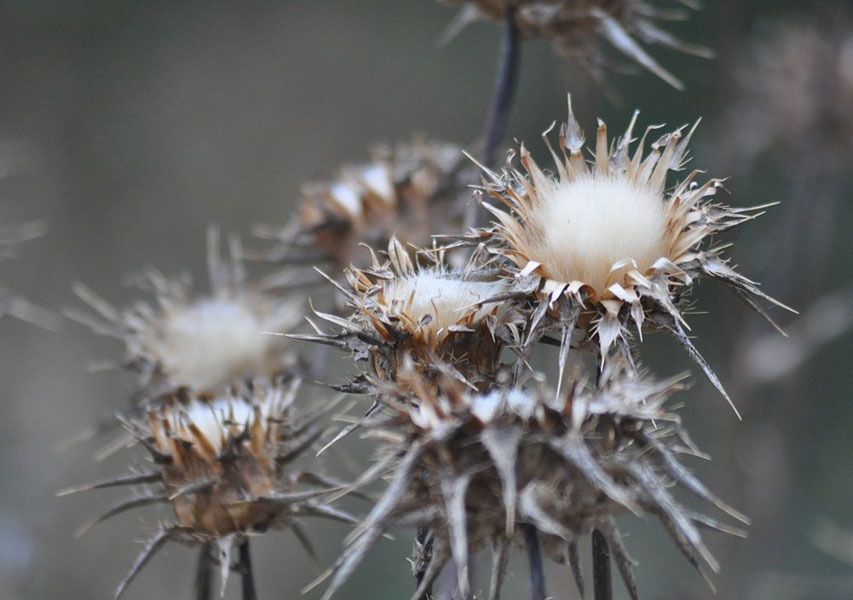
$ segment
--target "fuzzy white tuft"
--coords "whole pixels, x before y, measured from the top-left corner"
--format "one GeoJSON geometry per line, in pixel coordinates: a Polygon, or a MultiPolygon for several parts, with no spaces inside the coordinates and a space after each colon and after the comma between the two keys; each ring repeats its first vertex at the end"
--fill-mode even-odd
{"type": "MultiPolygon", "coordinates": [[[[194,437],[187,427],[192,424],[201,432],[218,453],[222,451],[228,438],[235,433],[241,433],[255,421],[255,405],[243,396],[219,396],[210,400],[191,398],[187,404],[173,410],[165,411],[164,418],[168,421],[172,434],[186,442],[195,442],[194,437]]],[[[265,432],[271,419],[281,410],[283,395],[280,390],[274,389],[257,397],[258,416],[265,432]]]]}
{"type": "Polygon", "coordinates": [[[263,333],[269,325],[245,304],[228,298],[208,298],[189,305],[176,307],[173,312],[166,314],[159,332],[150,342],[153,353],[160,361],[164,370],[174,382],[199,390],[216,390],[243,373],[262,373],[274,338],[263,333]]]}
{"type": "Polygon", "coordinates": [[[476,307],[477,303],[499,295],[506,289],[502,282],[467,281],[450,273],[446,273],[436,270],[426,270],[409,276],[398,278],[389,282],[384,289],[384,300],[394,314],[406,314],[417,323],[424,322],[423,328],[437,332],[447,329],[473,313],[475,322],[492,309],[491,305],[476,307]],[[422,321],[431,317],[429,323],[422,321]]]}
{"type": "Polygon", "coordinates": [[[548,190],[539,190],[541,203],[531,212],[529,225],[531,232],[539,232],[530,239],[529,258],[541,263],[553,278],[566,282],[581,281],[590,285],[600,294],[609,285],[622,282],[622,277],[631,267],[620,267],[607,281],[615,262],[632,259],[641,273],[647,270],[656,260],[665,255],[664,237],[666,225],[665,202],[658,193],[640,186],[620,176],[605,177],[589,175],[570,181],[557,181],[548,190]]]}

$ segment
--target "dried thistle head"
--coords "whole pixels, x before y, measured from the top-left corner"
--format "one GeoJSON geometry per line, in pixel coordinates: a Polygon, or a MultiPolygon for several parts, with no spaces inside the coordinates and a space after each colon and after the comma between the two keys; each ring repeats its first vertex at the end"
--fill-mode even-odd
{"type": "Polygon", "coordinates": [[[452,373],[457,379],[475,387],[487,386],[497,370],[505,340],[517,337],[518,314],[510,303],[497,301],[507,292],[507,285],[492,272],[456,270],[445,265],[443,255],[418,254],[426,260],[432,257],[432,265],[415,264],[399,241],[393,237],[388,247],[388,259],[381,263],[374,253],[372,267],[365,269],[353,267],[346,271],[349,288],[338,285],[354,312],[349,320],[317,312],[323,318],[342,328],[342,332],[330,335],[322,333],[301,338],[334,345],[352,350],[356,358],[369,360],[372,374],[381,380],[402,382],[400,376],[404,365],[410,363],[423,376],[452,373]]]}
{"type": "Polygon", "coordinates": [[[373,149],[373,161],[365,165],[344,167],[335,181],[308,185],[304,188],[297,218],[283,229],[260,228],[259,235],[280,241],[278,247],[270,253],[270,258],[290,262],[319,264],[328,263],[337,272],[350,265],[367,266],[367,254],[360,246],[365,244],[376,247],[384,247],[394,235],[405,244],[420,246],[428,244],[432,233],[457,231],[461,229],[463,205],[459,200],[460,182],[463,178],[462,170],[468,168],[460,148],[454,145],[416,140],[411,143],[373,149]]]}
{"type": "MultiPolygon", "coordinates": [[[[56,316],[9,291],[0,282],[0,317],[7,315],[35,324],[48,329],[56,329],[56,316]]],[[[0,226],[0,261],[18,255],[20,243],[39,237],[44,234],[45,228],[43,223],[36,221],[22,224],[0,226]]]]}
{"type": "Polygon", "coordinates": [[[853,34],[850,27],[851,15],[842,12],[833,16],[833,26],[820,25],[804,14],[795,18],[762,22],[744,52],[740,52],[734,73],[738,98],[732,105],[725,134],[730,141],[736,165],[750,164],[759,156],[773,149],[773,157],[795,156],[796,161],[804,154],[823,167],[838,165],[847,168],[853,148],[853,116],[849,108],[853,103],[853,34]],[[780,145],[789,151],[778,152],[780,145]]]}
{"type": "Polygon", "coordinates": [[[323,430],[317,423],[317,414],[298,422],[293,413],[293,404],[299,381],[280,382],[273,385],[259,384],[218,396],[180,395],[147,410],[142,418],[126,418],[125,425],[138,443],[147,449],[153,461],[149,468],[61,491],[60,495],[114,486],[145,485],[145,490],[119,502],[82,528],[80,534],[106,519],[136,507],[152,504],[170,504],[172,518],[161,524],[116,590],[115,598],[119,597],[144,564],[166,541],[173,540],[193,545],[206,543],[217,550],[223,589],[229,571],[231,550],[249,537],[273,528],[289,527],[298,531],[300,540],[306,539],[299,524],[302,517],[322,517],[352,521],[348,515],[323,503],[318,497],[329,493],[331,482],[322,477],[292,469],[292,462],[319,437],[323,430]]]}
{"type": "Polygon", "coordinates": [[[613,517],[624,512],[647,513],[656,516],[680,550],[697,569],[718,569],[697,528],[703,526],[734,533],[732,528],[682,505],[673,497],[673,488],[684,488],[733,517],[746,522],[745,518],[713,496],[676,458],[679,453],[697,454],[676,416],[664,407],[665,399],[679,386],[677,379],[659,383],[636,377],[632,369],[608,367],[597,388],[577,384],[569,394],[557,396],[541,387],[497,388],[485,393],[473,392],[452,379],[424,382],[411,393],[393,391],[379,396],[385,409],[362,424],[383,443],[379,466],[368,473],[384,472],[389,480],[383,496],[348,540],[348,546],[331,571],[333,578],[323,599],[328,599],[349,577],[383,532],[394,526],[416,526],[427,529],[429,552],[418,546],[413,563],[423,579],[413,599],[423,598],[446,562],[452,561],[457,570],[461,597],[468,597],[468,555],[488,545],[495,549],[491,598],[500,590],[508,548],[522,539],[520,524],[534,529],[547,557],[569,564],[582,587],[576,540],[596,527],[606,536],[632,599],[637,597],[631,562],[613,517]]]}
{"type": "Polygon", "coordinates": [[[522,33],[534,37],[550,38],[560,52],[571,58],[573,62],[583,65],[599,79],[608,61],[600,42],[604,41],[632,61],[646,69],[677,89],[683,89],[681,81],[657,62],[640,44],[660,45],[682,52],[706,58],[712,57],[713,53],[707,48],[680,40],[661,27],[661,22],[688,19],[688,8],[697,8],[694,2],[679,1],[659,2],[635,0],[521,0],[510,2],[503,0],[444,0],[466,5],[448,31],[446,37],[454,36],[470,23],[483,17],[504,20],[510,6],[515,7],[514,21],[522,33]]]}
{"type": "Polygon", "coordinates": [[[666,330],[678,340],[725,396],[721,384],[685,334],[682,300],[697,279],[704,276],[722,282],[758,312],[768,318],[759,300],[785,307],[762,292],[756,283],[734,271],[722,254],[727,245],[711,245],[711,237],[756,217],[763,207],[733,208],[712,201],[723,180],[713,178],[698,184],[699,170],[692,171],[672,188],[667,188],[668,173],[682,170],[687,161],[687,147],[696,125],[684,135],[683,127],[662,136],[646,151],[646,139],[653,129],[649,128],[631,152],[637,112],[622,137],[609,144],[605,123],[599,122],[592,163],[583,158],[584,136],[573,115],[569,101],[569,119],[559,132],[559,156],[550,145],[547,131],[543,136],[555,162],[556,174],[544,172],[522,144],[519,153],[525,173],[511,166],[500,175],[487,170],[486,195],[504,206],[504,210],[483,202],[496,221],[491,228],[471,233],[469,243],[483,244],[492,261],[498,261],[515,280],[517,295],[532,300],[525,334],[527,347],[551,329],[562,333],[561,371],[576,328],[580,330],[581,342],[591,345],[604,361],[612,350],[629,359],[632,353],[627,341],[633,326],[642,340],[643,331],[666,330]]]}
{"type": "Polygon", "coordinates": [[[74,290],[96,313],[95,317],[76,311],[67,311],[68,316],[89,326],[97,333],[118,339],[125,344],[124,365],[140,372],[143,387],[142,400],[155,398],[185,387],[198,394],[218,395],[224,392],[229,385],[245,380],[272,380],[295,363],[284,337],[267,335],[263,332],[287,332],[302,320],[302,302],[282,298],[265,289],[264,284],[253,285],[246,281],[239,242],[232,238],[230,262],[224,265],[220,257],[218,233],[211,229],[208,241],[208,256],[211,290],[207,295],[194,295],[192,283],[188,278],[169,279],[153,269],[146,271],[140,287],[153,293],[156,303],[137,302],[122,310],[118,310],[80,284],[74,290]]]}

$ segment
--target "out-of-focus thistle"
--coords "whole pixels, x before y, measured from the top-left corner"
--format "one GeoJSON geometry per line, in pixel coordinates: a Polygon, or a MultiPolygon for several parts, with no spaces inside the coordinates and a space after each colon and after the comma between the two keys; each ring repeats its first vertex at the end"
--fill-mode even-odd
{"type": "Polygon", "coordinates": [[[704,573],[704,564],[716,571],[717,563],[700,537],[699,526],[737,534],[738,530],[685,507],[673,497],[673,486],[686,489],[731,516],[746,523],[746,518],[713,496],[676,458],[681,453],[699,455],[676,418],[663,404],[682,378],[659,382],[638,378],[633,370],[608,364],[596,387],[576,382],[568,393],[558,396],[539,385],[524,387],[500,386],[485,393],[473,392],[455,379],[426,381],[413,371],[405,393],[391,386],[377,394],[383,408],[361,424],[383,442],[378,463],[356,485],[383,474],[389,479],[383,497],[348,539],[348,547],[331,570],[332,580],[323,598],[328,599],[346,581],[383,532],[394,526],[420,526],[430,533],[415,549],[413,567],[421,582],[412,600],[423,598],[448,560],[456,566],[459,597],[469,598],[468,555],[488,546],[494,551],[489,598],[498,599],[510,544],[524,541],[524,527],[533,532],[547,557],[570,564],[582,593],[583,580],[578,559],[577,539],[595,528],[605,536],[632,599],[638,597],[630,560],[613,517],[629,511],[655,515],[691,564],[704,573]]]}
{"type": "Polygon", "coordinates": [[[146,505],[165,503],[171,506],[174,518],[160,524],[117,589],[114,597],[118,598],[143,566],[165,542],[172,540],[205,547],[210,559],[219,563],[223,591],[231,565],[231,551],[252,536],[273,528],[291,528],[310,555],[316,559],[309,540],[300,524],[301,517],[322,517],[349,522],[354,521],[349,515],[322,502],[319,497],[333,490],[336,484],[321,476],[292,469],[290,464],[319,437],[324,428],[317,423],[322,410],[299,421],[293,415],[293,403],[299,384],[297,379],[284,383],[247,385],[226,394],[211,397],[200,395],[176,395],[154,407],[147,409],[141,418],[126,418],[123,423],[140,445],[147,449],[153,461],[149,468],[61,491],[60,495],[114,486],[145,485],[145,491],[122,500],[80,530],[81,535],[99,522],[130,509],[146,505]]]}
{"type": "Polygon", "coordinates": [[[420,141],[392,147],[375,147],[372,162],[364,165],[344,167],[334,182],[305,185],[297,217],[283,229],[259,228],[258,235],[279,241],[277,247],[268,254],[270,259],[286,262],[330,265],[336,273],[349,265],[368,266],[368,254],[361,246],[385,247],[393,235],[405,244],[426,245],[435,231],[461,231],[463,207],[459,194],[464,191],[463,170],[469,168],[461,149],[455,145],[420,141]]]}
{"type": "Polygon", "coordinates": [[[231,239],[229,263],[223,263],[220,254],[218,231],[211,229],[208,238],[208,261],[211,292],[206,295],[194,295],[189,277],[170,279],[152,269],[146,271],[141,286],[154,294],[156,304],[139,301],[122,310],[116,309],[82,285],[76,285],[75,292],[97,312],[94,316],[75,310],[65,311],[68,316],[89,326],[97,333],[118,339],[125,344],[125,355],[120,364],[141,373],[140,400],[141,404],[184,388],[196,394],[217,395],[224,393],[228,386],[245,380],[270,382],[295,364],[296,358],[289,349],[285,337],[264,335],[264,332],[289,332],[302,320],[301,302],[280,297],[269,290],[277,283],[274,279],[254,285],[247,282],[242,260],[242,250],[237,239],[231,239]]]}
{"type": "Polygon", "coordinates": [[[685,7],[696,9],[698,3],[686,0],[664,3],[639,0],[444,0],[454,3],[464,3],[465,7],[450,27],[445,37],[452,37],[469,24],[484,17],[505,20],[507,11],[511,8],[515,11],[514,20],[523,35],[551,38],[559,51],[582,65],[598,78],[609,62],[598,40],[604,40],[628,58],[651,72],[677,89],[683,89],[681,81],[650,56],[641,44],[657,44],[700,57],[710,58],[714,54],[708,49],[679,39],[659,26],[662,21],[684,20],[688,17],[685,7]]]}
{"type": "MultiPolygon", "coordinates": [[[[0,317],[7,315],[50,329],[56,328],[56,316],[32,304],[8,290],[0,282],[0,317]]],[[[39,222],[31,222],[26,224],[0,226],[0,261],[17,255],[19,244],[38,237],[44,234],[45,226],[39,222]]]]}
{"type": "Polygon", "coordinates": [[[584,136],[569,106],[569,117],[559,134],[560,156],[552,149],[546,133],[542,135],[554,159],[556,176],[542,171],[522,143],[520,155],[526,174],[509,165],[500,175],[486,169],[485,194],[505,206],[504,210],[482,201],[496,220],[492,227],[471,232],[464,243],[480,245],[485,262],[499,264],[514,281],[512,289],[518,298],[530,300],[523,346],[525,350],[547,333],[556,331],[561,340],[560,364],[561,378],[574,335],[581,336],[577,343],[592,346],[604,363],[612,352],[631,360],[630,327],[635,327],[640,339],[645,331],[667,330],[688,352],[724,396],[728,397],[715,374],[689,340],[682,312],[683,299],[697,278],[706,277],[720,281],[771,322],[759,300],[786,307],[760,290],[758,284],[736,272],[721,255],[727,244],[708,245],[710,237],[755,218],[765,206],[734,208],[710,201],[723,182],[713,177],[701,185],[695,181],[700,171],[694,170],[668,191],[667,174],[683,169],[687,161],[687,146],[696,125],[683,136],[681,127],[654,141],[648,154],[644,154],[648,129],[633,152],[628,151],[634,139],[635,113],[624,135],[609,146],[605,124],[599,121],[592,164],[583,158],[584,136]]]}
{"type": "Polygon", "coordinates": [[[853,148],[853,81],[853,34],[850,29],[851,17],[843,12],[832,15],[832,26],[820,26],[808,17],[763,22],[746,50],[741,53],[734,73],[737,84],[738,98],[731,107],[725,135],[730,141],[733,166],[751,165],[757,157],[772,150],[773,160],[790,155],[798,162],[803,154],[822,168],[836,166],[847,167],[853,148]],[[789,152],[779,152],[780,145],[787,148],[789,152]]]}
{"type": "MultiPolygon", "coordinates": [[[[505,296],[507,287],[494,271],[470,271],[453,269],[445,266],[443,253],[419,252],[418,258],[433,264],[416,266],[403,246],[395,237],[388,244],[388,259],[382,262],[372,253],[372,266],[367,269],[350,268],[345,272],[350,287],[335,283],[355,313],[347,319],[319,312],[318,316],[339,327],[341,331],[328,334],[315,327],[317,335],[294,336],[351,350],[356,360],[369,360],[372,375],[382,380],[405,384],[398,376],[403,365],[408,364],[426,378],[450,374],[472,388],[489,387],[497,370],[504,341],[521,339],[517,329],[522,322],[519,314],[511,303],[487,301],[505,296]]],[[[365,380],[361,379],[351,386],[346,391],[368,391],[365,380]]]]}

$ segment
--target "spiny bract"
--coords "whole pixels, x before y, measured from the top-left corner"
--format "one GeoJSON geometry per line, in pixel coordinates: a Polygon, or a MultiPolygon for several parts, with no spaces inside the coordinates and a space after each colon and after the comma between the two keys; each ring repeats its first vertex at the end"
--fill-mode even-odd
{"type": "MultiPolygon", "coordinates": [[[[641,0],[522,0],[510,2],[506,0],[445,0],[466,5],[444,37],[452,37],[470,23],[483,17],[506,19],[508,6],[515,6],[514,22],[524,34],[552,39],[558,50],[567,55],[575,62],[584,65],[590,73],[600,79],[608,61],[598,39],[604,40],[625,56],[677,89],[683,89],[682,82],[650,56],[640,43],[661,45],[682,52],[708,58],[714,55],[709,49],[683,41],[659,27],[661,21],[687,19],[687,10],[673,6],[674,2],[667,2],[668,7],[658,7],[660,3],[641,0]]],[[[695,3],[682,1],[678,3],[695,9],[695,3]]]]}
{"type": "Polygon", "coordinates": [[[300,383],[296,381],[251,385],[220,396],[178,395],[147,409],[143,418],[128,418],[123,422],[137,442],[148,450],[153,461],[150,468],[61,491],[60,495],[114,486],[145,485],[146,491],[122,500],[80,530],[81,535],[98,523],[132,508],[165,502],[171,506],[173,518],[160,524],[115,592],[117,599],[143,566],[166,541],[173,540],[195,545],[206,544],[216,555],[220,568],[223,590],[231,565],[231,551],[250,536],[259,534],[270,528],[291,528],[313,558],[313,551],[300,524],[301,517],[321,517],[350,522],[354,519],[319,499],[340,485],[320,475],[290,469],[291,465],[324,431],[317,421],[321,411],[297,421],[293,414],[293,402],[300,383]]]}
{"type": "Polygon", "coordinates": [[[354,312],[348,319],[317,312],[319,316],[341,328],[340,333],[326,334],[317,329],[317,335],[295,336],[352,350],[357,360],[369,360],[373,376],[388,381],[397,381],[401,367],[409,361],[425,377],[450,373],[472,387],[489,386],[497,369],[505,341],[518,338],[519,316],[512,304],[492,301],[505,296],[507,285],[495,272],[456,270],[446,266],[443,255],[424,251],[415,254],[432,265],[415,264],[401,243],[393,238],[388,247],[388,260],[382,262],[373,254],[373,265],[368,269],[350,268],[346,273],[350,288],[336,284],[354,312]]]}
{"type": "Polygon", "coordinates": [[[348,540],[348,547],[331,570],[332,582],[323,598],[327,599],[346,581],[383,532],[394,526],[425,527],[429,534],[417,547],[413,563],[420,584],[412,600],[423,599],[446,563],[452,560],[457,572],[460,597],[468,597],[468,555],[489,546],[494,554],[490,598],[498,598],[510,544],[523,541],[523,528],[532,528],[548,557],[571,565],[580,588],[582,584],[576,540],[596,527],[605,536],[632,598],[637,597],[631,562],[613,517],[628,511],[655,515],[684,555],[700,572],[704,563],[715,571],[718,565],[701,538],[698,528],[704,526],[728,532],[737,531],[676,501],[671,488],[675,485],[690,491],[727,514],[745,522],[745,518],[714,497],[676,458],[679,453],[698,454],[682,429],[677,416],[663,406],[670,393],[679,387],[678,378],[660,383],[636,377],[632,369],[607,369],[598,387],[576,384],[568,394],[558,396],[541,386],[499,387],[485,393],[472,392],[456,380],[424,381],[414,372],[406,394],[393,387],[377,394],[383,409],[364,420],[361,426],[384,442],[377,466],[368,470],[357,486],[383,474],[389,480],[382,497],[348,540]]]}
{"type": "Polygon", "coordinates": [[[261,236],[278,240],[278,246],[268,253],[269,258],[286,262],[331,265],[336,273],[350,265],[367,266],[367,252],[360,246],[384,247],[394,235],[405,244],[427,245],[433,233],[460,231],[463,214],[460,192],[464,190],[464,170],[468,168],[461,149],[455,145],[415,140],[411,143],[375,148],[373,161],[365,165],[343,167],[336,181],[306,185],[299,206],[299,216],[282,229],[263,227],[258,232],[261,236]]]}
{"type": "Polygon", "coordinates": [[[737,273],[721,255],[727,244],[708,245],[709,238],[754,218],[763,207],[733,208],[710,201],[723,183],[714,177],[701,184],[695,181],[701,172],[695,169],[672,188],[666,188],[669,171],[682,171],[687,161],[687,147],[696,125],[684,135],[681,127],[652,142],[650,152],[645,153],[646,139],[654,128],[648,128],[634,151],[630,152],[638,112],[634,115],[624,135],[609,146],[606,126],[600,121],[591,164],[582,156],[585,138],[572,112],[569,100],[569,119],[560,129],[558,156],[543,133],[557,171],[553,176],[540,168],[522,143],[519,154],[526,174],[510,165],[500,175],[486,169],[485,193],[506,208],[482,202],[496,220],[492,227],[473,231],[462,244],[479,245],[485,264],[497,263],[515,283],[513,289],[519,299],[530,301],[524,343],[525,351],[550,330],[559,332],[561,339],[560,370],[565,366],[573,335],[581,335],[578,343],[592,345],[603,363],[612,351],[630,360],[633,352],[628,342],[632,323],[641,339],[645,331],[665,330],[678,340],[726,398],[721,383],[684,333],[688,327],[682,315],[682,299],[699,276],[719,280],[769,320],[759,301],[785,306],[760,291],[758,284],[737,273]]]}

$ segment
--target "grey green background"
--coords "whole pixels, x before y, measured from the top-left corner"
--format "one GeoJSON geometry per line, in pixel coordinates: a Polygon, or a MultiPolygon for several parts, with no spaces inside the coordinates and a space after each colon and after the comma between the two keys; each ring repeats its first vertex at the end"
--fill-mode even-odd
{"type": "MultiPolygon", "coordinates": [[[[204,282],[204,232],[210,223],[247,236],[255,223],[282,223],[290,217],[301,183],[328,177],[341,163],[363,161],[372,142],[405,140],[417,132],[475,148],[491,92],[500,30],[491,24],[475,25],[444,49],[435,42],[456,11],[434,1],[310,2],[139,2],[34,0],[3,3],[0,12],[0,148],[9,175],[0,181],[0,214],[4,223],[43,219],[50,233],[26,245],[17,260],[2,262],[2,283],[51,310],[74,303],[69,284],[80,280],[117,302],[132,297],[120,282],[132,270],[151,263],[170,274],[188,269],[204,282]]],[[[715,578],[721,599],[850,598],[853,588],[852,567],[825,555],[811,541],[816,528],[827,520],[853,531],[852,338],[845,333],[816,350],[801,368],[768,385],[746,385],[742,366],[744,344],[773,332],[730,297],[704,283],[694,296],[699,314],[690,316],[699,347],[720,373],[746,418],[740,423],[702,378],[682,397],[684,421],[700,447],[715,457],[711,463],[691,462],[717,493],[755,519],[748,540],[707,535],[724,568],[715,578]]],[[[735,98],[730,71],[759,19],[778,15],[838,14],[843,3],[719,0],[670,30],[718,49],[718,60],[706,61],[655,49],[654,54],[688,84],[681,94],[646,74],[609,80],[622,99],[615,104],[538,40],[524,45],[519,92],[508,130],[540,153],[539,133],[553,121],[565,119],[565,93],[572,90],[579,118],[589,134],[598,115],[619,132],[635,106],[642,110],[641,123],[681,124],[705,117],[694,142],[694,164],[717,176],[734,175],[727,185],[734,205],[782,202],[757,222],[741,228],[731,254],[746,273],[764,282],[766,290],[801,309],[851,286],[851,163],[826,170],[819,157],[788,146],[748,164],[735,160],[723,117],[735,98]],[[817,234],[799,234],[820,222],[817,234]]],[[[73,530],[116,496],[107,492],[56,499],[56,489],[122,470],[132,452],[99,464],[92,461],[93,445],[58,451],[58,444],[125,402],[134,382],[126,373],[86,373],[86,361],[114,354],[118,346],[68,322],[56,334],[6,318],[0,322],[0,592],[7,599],[108,598],[140,547],[135,543],[154,519],[154,512],[129,513],[76,540],[73,530]]],[[[627,544],[636,560],[642,597],[650,599],[713,598],[699,575],[689,568],[656,525],[626,518],[627,544]]],[[[287,531],[267,535],[254,548],[261,598],[292,598],[313,576],[312,567],[287,531]]],[[[410,534],[402,531],[372,553],[340,598],[408,598],[410,534]]],[[[152,560],[125,598],[189,598],[196,554],[174,545],[152,560]]],[[[693,368],[667,339],[652,339],[645,363],[660,377],[693,368]]],[[[346,528],[322,525],[314,531],[324,561],[333,561],[346,528]]],[[[549,591],[557,598],[575,598],[566,568],[549,567],[549,591]]],[[[524,598],[527,570],[518,558],[505,597],[524,598]]],[[[805,143],[821,146],[820,131],[805,143]]],[[[235,577],[226,595],[238,597],[235,577]]]]}

